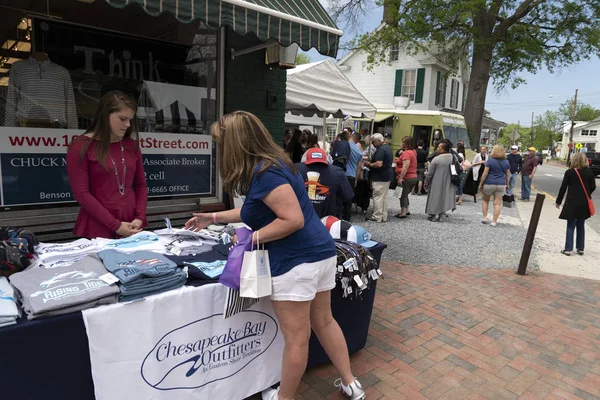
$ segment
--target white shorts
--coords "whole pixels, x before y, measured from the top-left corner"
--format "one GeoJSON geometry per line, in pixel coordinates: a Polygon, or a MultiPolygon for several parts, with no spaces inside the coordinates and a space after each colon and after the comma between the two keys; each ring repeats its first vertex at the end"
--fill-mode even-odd
{"type": "Polygon", "coordinates": [[[271,301],[308,301],[313,300],[318,292],[329,291],[336,287],[336,283],[335,279],[337,268],[337,257],[335,256],[318,262],[310,263],[304,263],[296,266],[286,273],[272,278],[272,293],[270,297],[271,301]]]}

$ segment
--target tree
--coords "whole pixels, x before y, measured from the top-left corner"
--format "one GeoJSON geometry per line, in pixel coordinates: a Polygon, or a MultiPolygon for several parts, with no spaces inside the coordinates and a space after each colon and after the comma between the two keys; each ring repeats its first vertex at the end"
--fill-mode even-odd
{"type": "MultiPolygon", "coordinates": [[[[582,103],[578,103],[576,108],[575,117],[574,121],[590,121],[596,118],[600,117],[600,110],[599,110],[588,104],[582,103]]],[[[564,121],[570,121],[572,117],[573,100],[569,100],[559,106],[558,113],[560,114],[564,121]]]]}
{"type": "MultiPolygon", "coordinates": [[[[600,2],[596,0],[444,0],[376,0],[377,4],[384,6],[384,25],[372,33],[360,35],[351,43],[351,47],[365,51],[370,65],[385,62],[387,50],[390,46],[402,43],[406,52],[413,54],[426,51],[456,72],[466,56],[470,58],[471,73],[467,94],[464,114],[472,145],[476,147],[479,142],[487,88],[491,77],[497,91],[509,85],[514,88],[525,82],[519,73],[525,71],[534,73],[545,66],[551,73],[558,68],[582,61],[600,52],[600,2]]],[[[330,0],[334,15],[350,23],[357,20],[356,12],[361,12],[371,0],[330,0]]]]}
{"type": "Polygon", "coordinates": [[[535,125],[541,128],[541,129],[555,133],[562,132],[562,127],[565,120],[570,120],[570,115],[566,119],[560,111],[554,111],[546,110],[543,115],[538,115],[535,119],[535,125]]]}
{"type": "Polygon", "coordinates": [[[296,58],[296,65],[299,65],[311,63],[312,61],[310,57],[307,53],[302,52],[298,52],[296,58]]]}

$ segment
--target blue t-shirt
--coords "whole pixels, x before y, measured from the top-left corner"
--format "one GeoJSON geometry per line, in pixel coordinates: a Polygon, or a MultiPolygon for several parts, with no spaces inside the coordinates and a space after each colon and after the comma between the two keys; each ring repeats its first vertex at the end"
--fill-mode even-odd
{"type": "Polygon", "coordinates": [[[362,153],[354,142],[350,142],[350,146],[351,152],[348,162],[346,166],[346,170],[345,175],[349,177],[356,178],[357,172],[357,168],[358,164],[362,159],[362,153]]]}
{"type": "Polygon", "coordinates": [[[486,162],[485,166],[489,168],[489,172],[484,184],[493,185],[506,185],[506,171],[510,169],[510,163],[506,160],[498,160],[493,158],[489,158],[486,162]]]}
{"type": "Polygon", "coordinates": [[[304,181],[300,174],[294,174],[286,165],[278,168],[272,167],[259,174],[255,172],[241,211],[241,220],[254,231],[264,228],[278,217],[268,206],[264,204],[263,200],[271,191],[284,184],[290,184],[298,200],[303,213],[305,222],[303,228],[284,238],[267,243],[265,247],[269,252],[269,258],[272,276],[278,276],[287,273],[294,267],[301,264],[321,261],[336,256],[336,248],[331,236],[315,212],[312,204],[308,197],[304,181]]]}

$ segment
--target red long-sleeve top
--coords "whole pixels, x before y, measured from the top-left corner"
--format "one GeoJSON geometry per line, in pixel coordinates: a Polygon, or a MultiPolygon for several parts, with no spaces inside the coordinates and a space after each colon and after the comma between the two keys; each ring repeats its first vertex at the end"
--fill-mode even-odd
{"type": "MultiPolygon", "coordinates": [[[[125,150],[124,157],[127,170],[125,178],[125,193],[121,196],[112,161],[107,155],[105,162],[106,169],[99,163],[95,156],[95,142],[91,142],[82,159],[81,154],[83,148],[90,139],[84,135],[74,140],[67,154],[67,170],[73,195],[81,207],[73,232],[74,236],[90,238],[100,237],[105,238],[116,238],[121,222],[132,222],[135,218],[140,220],[147,226],[146,212],[148,195],[148,191],[144,172],[141,152],[135,141],[131,139],[124,139],[122,143],[125,150]]],[[[110,144],[109,152],[116,164],[119,180],[123,181],[123,169],[120,142],[110,144]]]]}

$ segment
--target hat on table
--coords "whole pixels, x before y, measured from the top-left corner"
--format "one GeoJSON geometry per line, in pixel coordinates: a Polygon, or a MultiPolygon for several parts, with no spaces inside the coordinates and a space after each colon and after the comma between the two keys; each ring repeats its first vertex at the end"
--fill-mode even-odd
{"type": "Polygon", "coordinates": [[[321,221],[325,226],[328,231],[330,231],[331,227],[334,223],[339,221],[339,219],[333,216],[327,216],[322,218],[321,217],[321,221]]]}
{"type": "Polygon", "coordinates": [[[512,148],[510,149],[518,150],[518,146],[514,145],[510,147],[512,148]]]}
{"type": "Polygon", "coordinates": [[[347,221],[341,220],[340,221],[334,222],[329,230],[331,235],[334,239],[338,239],[345,240],[356,243],[368,248],[375,246],[378,242],[371,241],[371,234],[369,233],[362,227],[353,225],[347,221]]]}
{"type": "Polygon", "coordinates": [[[534,151],[535,153],[536,149],[535,147],[530,147],[529,146],[528,151],[534,151]]]}
{"type": "Polygon", "coordinates": [[[327,153],[326,155],[325,151],[319,148],[310,148],[306,153],[306,157],[305,164],[309,165],[313,163],[319,163],[328,164],[327,157],[327,153]]]}

